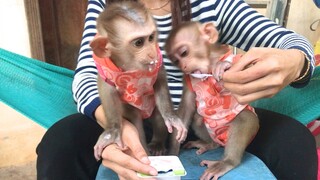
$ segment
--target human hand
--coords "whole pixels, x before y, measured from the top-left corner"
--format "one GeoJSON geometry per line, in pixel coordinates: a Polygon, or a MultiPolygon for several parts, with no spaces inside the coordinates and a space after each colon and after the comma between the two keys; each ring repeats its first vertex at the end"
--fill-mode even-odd
{"type": "Polygon", "coordinates": [[[286,86],[299,77],[304,65],[304,54],[298,50],[294,49],[284,50],[272,48],[251,48],[247,53],[243,55],[241,59],[236,63],[227,71],[223,75],[224,87],[230,91],[240,104],[246,104],[265,97],[272,97],[286,86]]]}
{"type": "Polygon", "coordinates": [[[115,144],[111,144],[105,148],[102,154],[102,164],[117,173],[120,179],[126,179],[135,180],[142,179],[137,176],[136,172],[153,175],[157,175],[157,170],[150,166],[150,162],[144,149],[140,141],[137,129],[131,123],[126,120],[123,120],[122,129],[122,140],[125,144],[127,148],[126,150],[122,150],[115,144]]]}

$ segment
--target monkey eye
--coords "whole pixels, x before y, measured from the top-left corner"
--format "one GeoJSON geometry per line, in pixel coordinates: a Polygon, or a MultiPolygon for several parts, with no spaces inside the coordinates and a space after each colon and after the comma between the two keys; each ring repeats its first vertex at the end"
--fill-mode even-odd
{"type": "Polygon", "coordinates": [[[136,47],[142,47],[144,44],[144,39],[143,38],[139,38],[133,41],[133,45],[136,47]]]}
{"type": "Polygon", "coordinates": [[[174,65],[178,66],[180,61],[179,60],[178,58],[173,57],[171,60],[174,65]]]}
{"type": "Polygon", "coordinates": [[[186,57],[189,55],[189,51],[187,47],[185,46],[181,47],[178,51],[178,53],[181,58],[186,57]]]}
{"type": "Polygon", "coordinates": [[[167,58],[171,60],[172,64],[176,65],[180,62],[179,61],[175,54],[167,54],[167,58]]]}
{"type": "Polygon", "coordinates": [[[155,38],[155,34],[151,34],[149,37],[149,42],[153,42],[155,38]]]}

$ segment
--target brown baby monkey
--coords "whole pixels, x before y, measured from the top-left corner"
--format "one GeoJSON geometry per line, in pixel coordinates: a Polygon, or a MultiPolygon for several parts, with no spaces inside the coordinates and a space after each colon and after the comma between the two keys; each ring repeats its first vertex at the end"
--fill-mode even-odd
{"type": "MultiPolygon", "coordinates": [[[[200,178],[201,180],[217,179],[240,164],[245,150],[247,146],[255,136],[259,128],[259,120],[252,107],[248,105],[243,105],[239,104],[229,91],[223,87],[222,76],[227,69],[241,57],[232,55],[228,46],[218,43],[219,34],[213,23],[187,22],[172,30],[166,42],[165,49],[169,58],[176,65],[185,73],[184,90],[178,112],[180,117],[186,121],[190,121],[196,111],[201,116],[207,132],[203,132],[205,138],[205,133],[209,133],[213,141],[220,145],[225,147],[224,151],[224,155],[221,160],[203,160],[200,165],[208,167],[200,178]]],[[[200,144],[204,141],[197,141],[187,145],[187,147],[206,147],[206,144],[200,144]]],[[[209,146],[213,148],[216,146],[209,146]]]]}
{"type": "Polygon", "coordinates": [[[125,145],[122,141],[121,137],[122,119],[128,120],[135,125],[139,132],[140,139],[146,151],[153,155],[161,155],[166,153],[165,142],[169,131],[170,133],[176,130],[178,134],[173,139],[179,142],[183,142],[187,135],[187,129],[180,118],[176,114],[173,108],[168,88],[165,69],[162,65],[162,57],[157,42],[157,34],[156,25],[152,17],[147,10],[141,3],[128,1],[121,1],[109,4],[97,19],[97,35],[92,41],[90,45],[95,55],[93,55],[98,71],[98,90],[102,105],[107,121],[104,128],[105,130],[99,138],[94,148],[94,154],[96,159],[100,159],[103,149],[111,143],[117,143],[119,147],[125,149],[125,145]],[[147,146],[143,124],[143,119],[147,119],[151,121],[153,132],[153,136],[151,142],[147,146]]]}

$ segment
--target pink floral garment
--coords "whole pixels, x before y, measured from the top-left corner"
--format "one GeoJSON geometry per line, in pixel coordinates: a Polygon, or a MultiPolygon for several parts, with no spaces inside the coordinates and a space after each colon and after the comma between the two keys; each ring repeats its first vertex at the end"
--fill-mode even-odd
{"type": "Polygon", "coordinates": [[[153,70],[149,71],[136,70],[132,71],[128,71],[126,72],[115,66],[112,61],[108,58],[100,58],[95,55],[93,57],[97,67],[99,75],[105,80],[105,82],[116,87],[119,92],[122,101],[128,103],[133,106],[141,110],[142,115],[143,119],[150,117],[153,111],[155,106],[155,102],[154,91],[153,86],[157,78],[158,72],[162,65],[162,56],[160,55],[160,51],[158,48],[158,61],[153,70]]]}
{"type": "MultiPolygon", "coordinates": [[[[236,99],[232,96],[230,92],[225,89],[221,84],[223,82],[217,82],[215,78],[211,77],[204,79],[195,78],[189,75],[186,75],[186,78],[188,86],[191,90],[195,92],[196,96],[196,101],[197,111],[203,118],[203,120],[212,139],[216,142],[223,146],[225,145],[228,138],[228,130],[230,122],[232,122],[239,112],[246,108],[254,112],[254,110],[251,106],[247,105],[242,105],[238,103],[236,99]]],[[[241,56],[228,55],[230,56],[225,56],[220,60],[222,61],[232,56],[233,62],[237,61],[241,56]]]]}

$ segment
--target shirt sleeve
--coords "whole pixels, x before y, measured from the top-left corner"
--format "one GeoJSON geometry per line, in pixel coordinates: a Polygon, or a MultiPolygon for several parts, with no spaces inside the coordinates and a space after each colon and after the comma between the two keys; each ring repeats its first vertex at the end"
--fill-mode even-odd
{"type": "Polygon", "coordinates": [[[77,104],[77,108],[79,112],[85,114],[95,120],[94,113],[96,109],[101,103],[98,93],[97,84],[97,71],[92,55],[93,53],[89,45],[91,40],[93,39],[96,34],[96,19],[103,10],[105,6],[104,1],[100,0],[89,0],[88,3],[87,10],[82,38],[78,59],[77,66],[75,70],[74,79],[72,85],[73,98],[77,104]]]}
{"type": "Polygon", "coordinates": [[[311,64],[310,68],[311,72],[307,80],[302,83],[297,84],[293,83],[293,87],[303,87],[307,85],[313,73],[315,65],[315,60],[314,56],[313,47],[307,39],[300,35],[277,24],[260,14],[246,3],[242,0],[234,0],[230,1],[225,1],[221,4],[221,8],[219,12],[219,18],[217,22],[220,35],[220,41],[223,43],[232,45],[241,49],[247,51],[252,47],[270,47],[284,49],[297,49],[301,51],[305,54],[307,60],[309,60],[311,64]]]}

